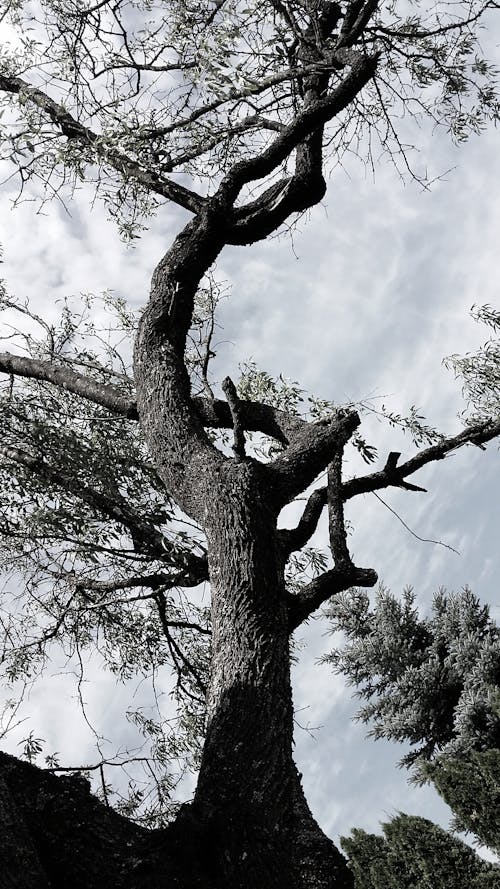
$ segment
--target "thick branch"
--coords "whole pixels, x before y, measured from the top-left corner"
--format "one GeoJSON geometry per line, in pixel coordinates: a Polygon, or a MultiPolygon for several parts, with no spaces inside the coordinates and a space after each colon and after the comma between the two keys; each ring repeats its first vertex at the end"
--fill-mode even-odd
{"type": "MultiPolygon", "coordinates": [[[[274,438],[282,444],[287,445],[292,437],[302,431],[307,424],[300,417],[259,402],[240,400],[239,404],[240,416],[243,428],[247,431],[257,431],[274,438]]],[[[193,403],[204,426],[214,428],[231,428],[233,424],[228,402],[221,400],[213,400],[195,397],[193,403]]]]}
{"type": "Polygon", "coordinates": [[[305,586],[298,594],[290,595],[288,601],[289,626],[291,633],[317,609],[326,601],[333,596],[354,586],[373,587],[379,578],[373,569],[358,568],[352,565],[345,568],[335,568],[324,573],[305,586]]]}
{"type": "Polygon", "coordinates": [[[349,570],[354,568],[347,545],[342,492],[342,468],[343,448],[339,448],[328,468],[328,479],[327,494],[329,521],[329,534],[330,544],[335,566],[338,569],[349,570]]]}
{"type": "Polygon", "coordinates": [[[245,439],[243,426],[241,418],[240,401],[234,383],[228,375],[223,381],[221,385],[229,406],[233,424],[234,439],[232,449],[237,459],[241,460],[245,458],[245,439]]]}
{"type": "Polygon", "coordinates": [[[78,372],[65,365],[60,365],[48,360],[42,360],[13,355],[7,352],[0,354],[0,371],[17,376],[36,379],[49,382],[90,401],[105,407],[113,413],[134,420],[138,418],[135,402],[129,397],[125,396],[114,386],[99,382],[89,376],[78,372]]]}
{"type": "Polygon", "coordinates": [[[362,0],[352,0],[352,2],[348,5],[341,30],[340,39],[338,45],[340,47],[351,47],[361,37],[368,23],[378,8],[379,0],[367,0],[367,3],[362,0]]]}
{"type": "MultiPolygon", "coordinates": [[[[181,587],[189,587],[196,586],[204,581],[208,580],[208,563],[205,556],[192,555],[186,568],[172,573],[156,572],[152,574],[136,575],[118,580],[100,581],[84,578],[80,578],[73,574],[67,572],[68,580],[79,590],[85,590],[102,593],[110,593],[122,590],[138,588],[144,588],[154,590],[181,587]]],[[[154,597],[154,592],[141,598],[154,597]]],[[[104,603],[97,602],[96,607],[104,603]]]]}
{"type": "Polygon", "coordinates": [[[283,179],[274,184],[254,201],[236,209],[234,213],[235,221],[228,236],[228,243],[244,245],[264,238],[277,229],[292,214],[304,211],[318,203],[323,197],[326,191],[326,184],[322,170],[322,153],[323,127],[321,126],[298,145],[294,176],[283,179]]]}
{"type": "Polygon", "coordinates": [[[346,443],[361,421],[356,411],[339,411],[335,417],[327,422],[309,423],[296,435],[285,452],[264,468],[270,475],[270,483],[277,496],[278,505],[282,506],[289,502],[308,487],[314,480],[329,464],[334,453],[346,443]]]}
{"type": "MultiPolygon", "coordinates": [[[[42,380],[54,384],[91,402],[103,406],[113,413],[134,420],[138,419],[137,407],[134,399],[124,395],[113,385],[101,383],[64,365],[60,365],[48,360],[42,360],[13,355],[9,353],[0,353],[0,371],[17,376],[42,380]]],[[[274,438],[284,445],[288,444],[290,438],[304,427],[305,423],[296,416],[258,402],[240,401],[240,416],[245,430],[261,432],[274,438]]],[[[195,397],[192,402],[199,417],[204,426],[214,428],[231,428],[233,424],[229,407],[226,401],[195,397]]]]}
{"type": "Polygon", "coordinates": [[[378,62],[378,53],[371,56],[358,56],[352,61],[351,70],[331,93],[304,108],[274,141],[260,154],[235,164],[223,180],[217,192],[225,202],[232,204],[245,184],[263,178],[271,173],[289,156],[292,151],[312,133],[346,108],[373,76],[378,62]]]}
{"type": "Polygon", "coordinates": [[[448,453],[467,444],[474,444],[478,446],[492,440],[500,435],[500,417],[465,428],[456,437],[444,438],[439,442],[419,452],[412,458],[398,467],[393,459],[388,459],[384,469],[366,476],[352,479],[344,483],[342,489],[344,501],[360,494],[385,488],[390,486],[403,487],[419,490],[425,490],[404,482],[405,478],[431,462],[445,458],[448,453]]]}
{"type": "Polygon", "coordinates": [[[299,550],[306,545],[316,530],[318,523],[324,507],[327,501],[327,490],[324,486],[313,491],[308,500],[302,515],[297,526],[293,529],[282,529],[278,531],[278,536],[281,548],[285,558],[288,558],[292,552],[299,550]]]}
{"type": "Polygon", "coordinates": [[[36,106],[45,113],[58,128],[61,134],[70,140],[78,141],[83,149],[92,149],[100,160],[106,162],[118,172],[128,178],[132,177],[147,189],[172,201],[195,214],[201,211],[206,201],[202,197],[179,184],[142,167],[138,162],[129,157],[123,152],[107,145],[105,139],[76,120],[66,109],[51,98],[47,94],[18,77],[0,74],[0,90],[17,95],[36,106]]]}

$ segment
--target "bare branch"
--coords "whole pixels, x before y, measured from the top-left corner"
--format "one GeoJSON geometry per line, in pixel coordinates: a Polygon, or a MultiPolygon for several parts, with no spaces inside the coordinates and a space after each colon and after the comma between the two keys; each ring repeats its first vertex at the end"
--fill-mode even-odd
{"type": "MultiPolygon", "coordinates": [[[[161,572],[155,572],[151,574],[135,575],[118,580],[100,581],[79,577],[70,572],[64,572],[69,582],[79,590],[84,590],[103,593],[109,593],[121,590],[143,588],[154,590],[181,587],[189,587],[196,586],[208,579],[208,565],[206,556],[198,556],[191,554],[189,565],[183,570],[168,574],[161,572]]],[[[145,599],[154,597],[155,592],[137,598],[145,599]]],[[[117,604],[118,599],[112,603],[95,603],[94,607],[98,607],[102,604],[117,604]]],[[[132,599],[118,601],[134,601],[132,599]]]]}
{"type": "MultiPolygon", "coordinates": [[[[358,55],[352,62],[350,71],[333,91],[325,97],[319,99],[304,107],[278,137],[260,154],[235,164],[222,181],[216,194],[232,205],[244,185],[252,181],[263,178],[273,172],[290,154],[295,148],[321,126],[343,111],[374,75],[379,56],[375,54],[368,56],[358,55]]],[[[232,243],[230,235],[227,242],[232,243]]]]}
{"type": "MultiPolygon", "coordinates": [[[[261,432],[277,440],[282,444],[287,445],[292,437],[300,433],[308,425],[300,417],[259,402],[239,400],[240,417],[244,430],[261,432]]],[[[204,426],[214,428],[231,428],[233,424],[229,406],[226,401],[205,399],[200,397],[194,397],[193,403],[204,426]]]]}
{"type": "Polygon", "coordinates": [[[327,494],[329,521],[329,534],[330,544],[335,566],[337,569],[350,571],[354,566],[347,545],[346,532],[344,518],[344,504],[342,496],[342,468],[343,448],[339,448],[328,468],[328,479],[327,494]]]}
{"type": "Polygon", "coordinates": [[[240,403],[234,383],[229,376],[222,381],[222,388],[227,400],[231,414],[233,424],[234,436],[234,441],[232,449],[237,459],[241,460],[245,458],[245,438],[240,413],[240,403]]]}
{"type": "Polygon", "coordinates": [[[466,428],[456,436],[448,438],[444,438],[439,442],[419,452],[412,458],[398,467],[396,462],[400,455],[395,452],[390,454],[384,469],[366,476],[351,479],[343,484],[342,493],[344,501],[362,493],[379,490],[391,486],[402,487],[412,490],[423,491],[423,488],[404,482],[405,478],[420,469],[428,463],[445,458],[447,454],[467,444],[473,444],[479,447],[485,443],[494,439],[500,435],[500,418],[495,418],[466,428]]]}
{"type": "Polygon", "coordinates": [[[306,545],[316,530],[320,516],[327,501],[327,487],[322,487],[313,491],[308,500],[305,508],[297,526],[293,529],[282,529],[278,531],[279,540],[283,552],[286,558],[293,552],[299,550],[306,545]]]}
{"type": "Polygon", "coordinates": [[[168,620],[166,613],[166,598],[161,591],[156,594],[156,602],[161,624],[177,671],[178,677],[177,685],[189,697],[200,700],[190,692],[183,683],[183,674],[182,663],[186,671],[192,675],[201,692],[206,695],[206,686],[201,677],[199,672],[172,637],[170,632],[171,624],[168,620]],[[182,662],[180,665],[179,660],[182,662]]]}
{"type": "Polygon", "coordinates": [[[288,599],[289,627],[291,633],[328,599],[337,594],[354,586],[373,587],[378,579],[377,573],[372,569],[357,568],[352,565],[347,568],[334,568],[322,574],[305,586],[298,594],[290,595],[288,599]]]}
{"type": "Polygon", "coordinates": [[[118,389],[111,385],[98,382],[91,377],[73,370],[69,367],[49,361],[13,355],[7,352],[0,354],[0,371],[17,376],[36,379],[52,383],[83,398],[105,407],[113,413],[132,419],[138,419],[136,406],[134,401],[120,393],[118,389]]]}
{"type": "MultiPolygon", "coordinates": [[[[60,365],[48,360],[42,360],[13,355],[9,353],[0,353],[0,372],[46,381],[106,408],[112,413],[134,420],[139,419],[135,400],[122,394],[115,386],[99,382],[64,365],[60,365]]],[[[306,424],[295,416],[258,402],[240,401],[240,412],[243,428],[249,431],[259,431],[274,438],[283,444],[287,444],[291,436],[299,432],[306,424]]],[[[215,428],[232,428],[233,422],[227,401],[206,399],[198,396],[192,399],[196,411],[204,426],[215,428]]]]}
{"type": "Polygon", "coordinates": [[[327,467],[336,451],[346,443],[361,421],[356,411],[339,411],[333,419],[316,423],[306,423],[294,437],[289,447],[271,463],[263,467],[270,477],[270,484],[276,492],[278,503],[284,505],[292,500],[310,485],[319,474],[327,467]]]}

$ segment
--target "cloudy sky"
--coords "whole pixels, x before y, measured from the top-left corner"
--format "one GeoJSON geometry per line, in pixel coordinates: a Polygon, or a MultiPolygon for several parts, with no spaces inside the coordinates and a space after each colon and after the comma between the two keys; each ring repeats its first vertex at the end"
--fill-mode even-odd
{"type": "MultiPolygon", "coordinates": [[[[307,391],[338,402],[374,398],[402,413],[415,403],[433,424],[450,435],[459,430],[460,386],[442,366],[443,356],[476,348],[488,334],[468,317],[473,303],[498,305],[498,245],[500,241],[500,206],[496,197],[499,172],[498,135],[493,129],[458,149],[451,145],[445,132],[421,133],[419,162],[434,176],[445,174],[428,192],[411,182],[403,184],[391,165],[379,165],[374,181],[358,163],[332,174],[326,199],[288,235],[255,247],[228,249],[219,260],[216,274],[232,284],[231,298],[221,310],[222,341],[214,371],[220,380],[227,372],[236,378],[239,361],[252,358],[264,369],[298,380],[307,391]]],[[[498,452],[492,444],[485,453],[472,446],[421,472],[415,481],[428,489],[428,494],[388,491],[383,498],[420,537],[442,541],[458,549],[460,556],[439,545],[417,541],[382,503],[369,495],[348,506],[354,529],[350,542],[356,563],[376,569],[381,579],[395,593],[412,584],[424,609],[440,585],[453,590],[467,584],[486,601],[498,606],[498,452]]],[[[389,743],[366,741],[364,727],[352,722],[355,705],[340,679],[314,662],[329,647],[324,625],[314,620],[300,638],[308,643],[294,672],[297,720],[316,731],[297,730],[296,755],[312,810],[333,838],[355,826],[373,830],[399,810],[426,816],[446,826],[450,812],[431,789],[410,789],[396,763],[405,750],[389,743]]],[[[29,298],[34,311],[52,317],[57,297],[111,288],[137,308],[145,303],[150,274],[185,217],[166,205],[133,251],[124,247],[101,207],[89,208],[85,190],[70,203],[71,216],[56,203],[37,216],[32,202],[11,210],[12,184],[2,187],[1,236],[4,252],[3,275],[12,294],[29,298]]],[[[21,714],[30,718],[3,745],[13,753],[30,729],[70,764],[94,759],[91,734],[78,715],[71,678],[55,671],[33,693],[21,714]]],[[[85,689],[90,713],[101,731],[119,744],[128,739],[128,728],[118,719],[128,690],[116,689],[114,677],[95,674],[93,687],[85,689]]],[[[415,452],[411,442],[372,418],[364,422],[365,435],[378,447],[382,464],[389,450],[401,450],[405,458],[415,452]]],[[[318,529],[317,542],[325,541],[325,528],[318,529]]]]}

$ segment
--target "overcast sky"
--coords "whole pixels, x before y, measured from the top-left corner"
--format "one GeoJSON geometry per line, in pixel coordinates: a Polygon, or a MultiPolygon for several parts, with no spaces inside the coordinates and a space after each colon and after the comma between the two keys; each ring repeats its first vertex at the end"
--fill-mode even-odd
{"type": "MultiPolygon", "coordinates": [[[[296,379],[311,393],[339,402],[375,397],[401,413],[416,403],[432,424],[449,434],[459,431],[460,387],[441,363],[444,355],[474,349],[487,338],[487,331],[468,317],[472,303],[498,305],[498,250],[500,231],[498,135],[493,129],[456,150],[443,132],[422,134],[420,162],[435,175],[450,171],[427,192],[409,181],[404,186],[391,166],[380,165],[374,182],[358,163],[332,174],[326,199],[299,223],[294,233],[251,248],[228,249],[218,261],[217,274],[232,284],[232,295],[221,311],[223,341],[215,367],[219,380],[226,372],[237,378],[238,363],[252,357],[261,368],[296,379]]],[[[412,583],[424,609],[440,585],[455,590],[467,584],[486,601],[498,605],[498,450],[491,444],[485,454],[472,446],[421,472],[414,480],[428,489],[428,494],[388,491],[383,498],[420,537],[444,541],[461,553],[415,539],[383,504],[370,495],[349,505],[348,514],[355,529],[350,541],[356,564],[377,569],[380,578],[395,593],[412,583]]],[[[300,636],[309,643],[294,671],[297,720],[303,725],[319,728],[312,734],[297,730],[296,755],[313,812],[333,838],[355,826],[373,830],[399,810],[428,817],[446,826],[449,812],[432,790],[408,788],[405,774],[394,766],[405,751],[399,746],[365,740],[365,728],[351,721],[355,706],[340,679],[314,662],[329,647],[324,625],[315,621],[300,636]]],[[[85,291],[114,290],[137,308],[145,303],[151,272],[185,217],[166,205],[134,250],[124,248],[101,206],[89,210],[85,190],[70,205],[71,217],[56,203],[37,216],[30,202],[11,211],[12,184],[2,189],[1,238],[4,250],[3,275],[12,294],[29,298],[34,311],[51,316],[56,298],[85,291]]],[[[22,713],[31,719],[3,743],[12,753],[30,729],[70,764],[93,759],[91,734],[77,715],[73,684],[59,673],[35,688],[22,713]]],[[[118,720],[126,692],[116,688],[114,676],[95,676],[94,687],[85,689],[90,713],[101,731],[120,743],[131,729],[118,720]]],[[[406,458],[415,452],[410,441],[372,419],[363,426],[369,441],[379,447],[381,465],[390,450],[401,450],[406,458]]],[[[325,541],[325,528],[320,528],[316,540],[325,541]]]]}

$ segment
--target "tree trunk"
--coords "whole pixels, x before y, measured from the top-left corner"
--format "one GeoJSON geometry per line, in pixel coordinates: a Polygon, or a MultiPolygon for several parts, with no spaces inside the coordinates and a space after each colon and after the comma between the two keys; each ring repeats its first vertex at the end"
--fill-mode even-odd
{"type": "Polygon", "coordinates": [[[321,831],[309,811],[292,756],[293,715],[290,673],[288,616],[285,603],[284,568],[277,540],[276,521],[260,465],[251,460],[225,462],[218,485],[211,486],[210,519],[205,530],[207,534],[212,603],[213,658],[207,702],[207,734],[193,810],[210,832],[218,886],[246,889],[343,889],[353,884],[343,858],[321,831]]]}
{"type": "Polygon", "coordinates": [[[228,459],[210,442],[191,399],[190,384],[184,360],[184,348],[199,280],[223,246],[224,213],[214,210],[187,225],[153,273],[150,301],[141,318],[135,345],[134,369],[140,422],[158,472],[178,506],[200,525],[207,539],[212,611],[212,664],[207,700],[207,734],[195,800],[182,811],[185,839],[190,833],[201,852],[201,868],[217,889],[348,889],[353,883],[344,859],[318,827],[308,808],[292,756],[293,722],[289,649],[289,624],[284,583],[284,560],[278,544],[277,519],[283,500],[279,485],[267,466],[243,455],[228,459]]]}

